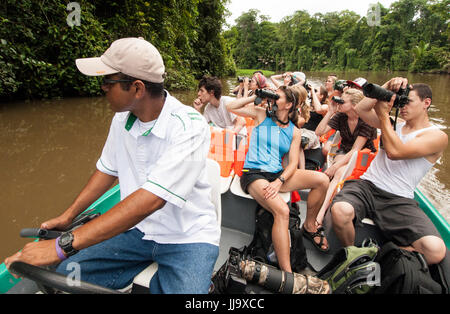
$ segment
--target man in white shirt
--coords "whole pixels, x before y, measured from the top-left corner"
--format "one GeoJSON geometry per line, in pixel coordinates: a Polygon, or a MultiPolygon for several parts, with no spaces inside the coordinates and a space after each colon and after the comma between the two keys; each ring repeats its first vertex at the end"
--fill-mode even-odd
{"type": "Polygon", "coordinates": [[[409,86],[406,78],[394,78],[384,84],[383,88],[396,92],[401,88],[411,87],[407,103],[400,110],[400,115],[404,122],[398,123],[394,130],[389,114],[397,96],[393,95],[389,103],[365,97],[355,108],[362,119],[371,126],[381,129],[383,145],[365,173],[357,180],[350,180],[346,181],[342,190],[335,196],[331,208],[334,229],[343,246],[353,245],[355,237],[354,223],[359,224],[364,217],[370,217],[381,230],[386,238],[393,241],[399,246],[409,250],[415,250],[423,254],[429,264],[436,264],[444,259],[446,252],[446,246],[432,222],[420,208],[414,199],[414,190],[423,177],[442,155],[448,144],[448,136],[441,130],[429,122],[428,112],[432,99],[432,91],[428,85],[419,83],[409,86]]]}
{"type": "Polygon", "coordinates": [[[214,265],[218,256],[220,230],[215,209],[210,199],[210,190],[205,169],[210,139],[210,129],[202,116],[191,107],[183,105],[163,88],[165,67],[158,50],[143,38],[124,38],[113,42],[109,49],[99,58],[76,59],[78,70],[87,75],[105,75],[102,87],[115,115],[111,124],[110,131],[97,166],[97,170],[71,206],[61,216],[42,223],[41,228],[64,230],[74,218],[111,187],[115,179],[119,179],[122,200],[106,213],[72,232],[66,232],[56,240],[39,241],[28,245],[20,252],[4,261],[8,266],[16,259],[36,265],[47,265],[60,263],[57,272],[68,273],[68,262],[77,262],[81,267],[81,279],[117,290],[131,284],[134,277],[152,262],[158,262],[158,269],[150,284],[150,293],[207,293],[214,265]]]}
{"type": "Polygon", "coordinates": [[[206,105],[203,115],[208,123],[214,126],[222,128],[227,128],[232,130],[238,134],[246,124],[245,119],[227,111],[226,104],[235,99],[235,98],[228,96],[222,96],[222,86],[221,82],[218,78],[205,76],[199,81],[198,88],[198,96],[193,105],[195,109],[200,112],[202,107],[206,105]]]}

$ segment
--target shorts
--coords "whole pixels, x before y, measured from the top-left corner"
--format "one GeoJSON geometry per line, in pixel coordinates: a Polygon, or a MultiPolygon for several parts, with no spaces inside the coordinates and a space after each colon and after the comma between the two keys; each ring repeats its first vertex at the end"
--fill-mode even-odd
{"type": "Polygon", "coordinates": [[[422,237],[432,235],[441,238],[436,228],[429,218],[422,210],[414,199],[406,198],[399,196],[378,188],[371,182],[367,180],[360,179],[346,181],[343,188],[334,198],[331,206],[337,202],[347,202],[353,206],[355,213],[354,224],[362,225],[361,221],[366,217],[372,219],[385,237],[400,246],[408,246],[422,237]]]}
{"type": "Polygon", "coordinates": [[[248,194],[248,186],[253,182],[259,179],[264,179],[270,182],[271,182],[277,179],[281,175],[283,171],[277,172],[278,173],[265,172],[259,169],[243,169],[243,173],[240,180],[241,187],[244,192],[248,194]]]}

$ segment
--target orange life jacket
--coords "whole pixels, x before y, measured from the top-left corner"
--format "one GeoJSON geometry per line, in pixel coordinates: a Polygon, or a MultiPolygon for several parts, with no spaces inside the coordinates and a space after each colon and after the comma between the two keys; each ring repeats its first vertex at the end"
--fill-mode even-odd
{"type": "Polygon", "coordinates": [[[334,129],[332,129],[330,130],[326,133],[321,136],[320,137],[320,142],[323,143],[327,142],[330,137],[331,136],[337,131],[334,129]]]}
{"type": "Polygon", "coordinates": [[[233,169],[234,165],[235,155],[235,149],[236,133],[231,130],[211,127],[211,140],[209,153],[208,158],[212,159],[218,162],[220,166],[221,170],[221,177],[228,177],[233,169]]]}

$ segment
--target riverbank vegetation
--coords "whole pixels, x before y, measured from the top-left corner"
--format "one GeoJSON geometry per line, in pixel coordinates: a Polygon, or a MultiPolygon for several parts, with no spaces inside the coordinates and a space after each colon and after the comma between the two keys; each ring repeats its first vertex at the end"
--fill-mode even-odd
{"type": "Polygon", "coordinates": [[[3,0],[0,4],[0,99],[35,98],[94,95],[99,94],[100,88],[99,81],[79,74],[75,66],[75,58],[99,56],[107,49],[113,40],[124,37],[136,37],[141,36],[153,43],[159,50],[165,62],[167,74],[166,87],[170,89],[178,89],[193,88],[196,84],[196,79],[207,72],[222,76],[234,74],[235,68],[227,42],[223,38],[222,31],[225,20],[225,0],[88,0],[76,0],[80,7],[79,18],[79,25],[69,26],[67,19],[75,10],[67,10],[68,1],[52,0],[45,1],[27,0],[3,0]]]}
{"type": "Polygon", "coordinates": [[[439,71],[450,72],[450,13],[449,9],[450,1],[400,0],[392,4],[390,8],[379,7],[379,20],[373,15],[362,17],[348,10],[323,14],[319,13],[311,15],[304,11],[298,11],[276,23],[269,22],[269,17],[260,15],[258,10],[251,10],[241,15],[234,26],[223,35],[232,45],[234,58],[239,68],[259,68],[277,71],[314,70],[343,70],[410,71],[414,72],[439,71]]]}
{"type": "Polygon", "coordinates": [[[67,2],[56,0],[39,1],[35,0],[3,0],[0,4],[0,100],[98,95],[100,91],[99,81],[79,74],[74,64],[75,58],[100,56],[113,40],[123,37],[141,36],[153,43],[161,52],[166,66],[167,76],[165,84],[168,89],[182,89],[195,88],[197,79],[206,73],[222,77],[236,74],[236,68],[247,69],[262,69],[273,72],[308,70],[362,70],[385,71],[403,70],[410,71],[450,71],[450,52],[449,0],[400,0],[392,4],[390,8],[380,7],[379,25],[369,26],[368,19],[350,11],[311,15],[305,11],[298,11],[276,23],[270,22],[268,17],[259,14],[258,10],[251,10],[241,15],[229,29],[224,30],[228,0],[80,0],[79,25],[69,26],[68,17],[74,12],[67,8],[67,2]]]}

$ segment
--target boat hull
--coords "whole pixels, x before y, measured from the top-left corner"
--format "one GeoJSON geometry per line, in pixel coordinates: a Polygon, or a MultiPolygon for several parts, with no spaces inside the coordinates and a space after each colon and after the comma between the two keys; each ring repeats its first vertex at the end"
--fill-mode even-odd
{"type": "MultiPolygon", "coordinates": [[[[215,266],[215,271],[227,260],[230,247],[241,247],[250,243],[253,236],[256,208],[257,203],[253,200],[235,195],[229,190],[222,194],[222,232],[219,256],[215,266]]],[[[443,268],[446,272],[445,276],[450,282],[450,254],[448,249],[450,246],[450,225],[422,193],[417,189],[415,193],[415,198],[421,207],[437,228],[445,242],[447,247],[447,255],[443,262],[443,268]]],[[[326,233],[330,246],[330,251],[326,253],[319,252],[309,241],[305,241],[305,245],[311,270],[315,272],[319,271],[332,257],[333,252],[341,247],[331,227],[331,219],[329,214],[326,214],[324,223],[326,233]]],[[[32,293],[37,290],[37,286],[31,282],[26,280],[20,284],[18,284],[21,280],[15,278],[9,273],[4,264],[0,264],[0,293],[32,293]]],[[[120,201],[120,188],[117,184],[90,206],[87,210],[95,208],[95,212],[102,213],[107,211],[120,201]]],[[[355,244],[360,243],[364,238],[369,237],[376,239],[382,243],[384,240],[376,226],[366,223],[364,227],[356,229],[356,235],[355,244]]],[[[305,219],[306,211],[306,202],[307,194],[303,191],[299,191],[303,201],[298,202],[300,209],[302,223],[305,219]]]]}

